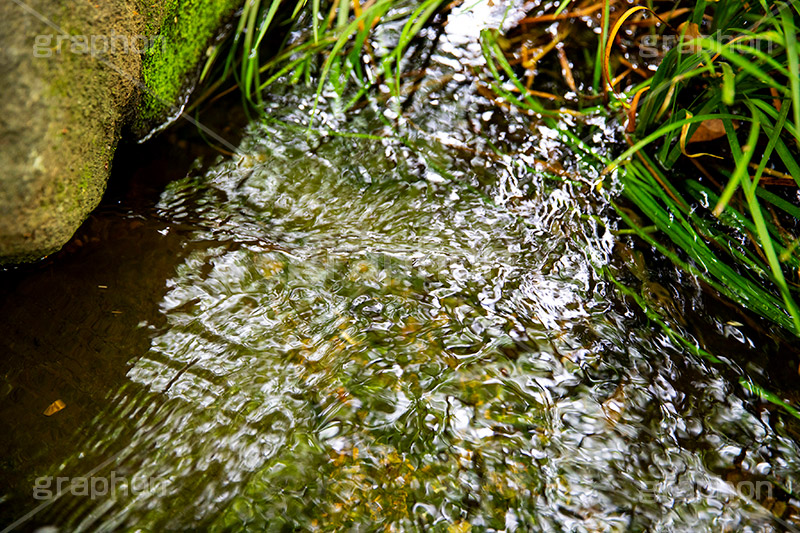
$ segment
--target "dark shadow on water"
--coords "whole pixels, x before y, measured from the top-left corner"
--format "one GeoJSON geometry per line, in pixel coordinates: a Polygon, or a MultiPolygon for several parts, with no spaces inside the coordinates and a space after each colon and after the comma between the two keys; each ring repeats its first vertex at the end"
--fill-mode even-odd
{"type": "MultiPolygon", "coordinates": [[[[211,165],[221,155],[207,144],[194,126],[183,120],[146,144],[122,143],[115,158],[111,179],[104,199],[63,250],[34,264],[0,271],[0,427],[4,430],[0,438],[0,524],[7,525],[40,503],[31,498],[35,477],[54,474],[50,470],[72,452],[85,435],[81,432],[103,408],[105,402],[125,381],[128,367],[149,349],[152,329],[163,321],[158,306],[166,291],[166,283],[187,251],[181,229],[171,227],[157,216],[155,206],[166,183],[211,165]],[[49,417],[42,414],[55,400],[61,400],[67,407],[49,417]]],[[[228,105],[218,105],[211,126],[236,145],[245,121],[243,113],[231,112],[228,105]]],[[[31,521],[20,530],[35,526],[31,521]]]]}

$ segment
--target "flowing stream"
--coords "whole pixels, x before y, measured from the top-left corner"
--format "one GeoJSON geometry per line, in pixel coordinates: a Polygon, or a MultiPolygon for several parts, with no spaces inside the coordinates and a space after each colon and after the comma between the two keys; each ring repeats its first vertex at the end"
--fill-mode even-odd
{"type": "MultiPolygon", "coordinates": [[[[341,114],[329,94],[320,104],[309,132],[315,88],[278,86],[267,105],[269,120],[251,122],[238,153],[166,186],[156,206],[113,208],[114,232],[97,222],[76,253],[49,269],[5,274],[3,348],[10,355],[2,365],[3,471],[9,483],[0,486],[0,516],[6,525],[44,504],[20,529],[52,525],[63,531],[269,530],[440,531],[781,531],[792,528],[800,465],[796,423],[744,390],[731,370],[754,345],[733,323],[708,315],[705,328],[719,337],[717,353],[731,364],[713,364],[684,348],[620,294],[600,269],[620,262],[612,217],[597,190],[598,171],[526,115],[491,107],[454,65],[472,45],[464,36],[443,38],[429,85],[423,84],[400,118],[381,100],[341,114]],[[48,418],[40,413],[56,398],[67,406],[48,418]]],[[[702,305],[701,288],[684,278],[677,298],[702,305]]],[[[590,131],[609,142],[617,130],[597,120],[590,131]]],[[[740,372],[762,378],[764,370],[754,364],[740,372]]],[[[563,128],[589,127],[565,120],[563,128]]]]}

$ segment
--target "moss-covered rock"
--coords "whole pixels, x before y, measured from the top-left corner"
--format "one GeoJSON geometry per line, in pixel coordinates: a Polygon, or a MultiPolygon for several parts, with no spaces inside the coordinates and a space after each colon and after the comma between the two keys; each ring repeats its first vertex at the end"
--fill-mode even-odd
{"type": "Polygon", "coordinates": [[[159,28],[152,27],[145,29],[148,34],[159,34],[160,41],[143,55],[142,79],[148,89],[142,96],[141,104],[134,125],[134,131],[142,137],[153,127],[161,124],[165,117],[172,116],[185,102],[200,69],[206,58],[210,37],[218,34],[221,26],[238,6],[242,0],[140,0],[145,19],[153,21],[163,21],[159,28]]]}
{"type": "Polygon", "coordinates": [[[105,188],[114,151],[125,124],[140,137],[167,119],[184,104],[209,45],[243,0],[125,0],[117,2],[55,2],[44,0],[9,1],[0,3],[0,13],[4,21],[0,28],[0,97],[0,262],[16,262],[36,259],[60,249],[100,200],[105,188]]]}

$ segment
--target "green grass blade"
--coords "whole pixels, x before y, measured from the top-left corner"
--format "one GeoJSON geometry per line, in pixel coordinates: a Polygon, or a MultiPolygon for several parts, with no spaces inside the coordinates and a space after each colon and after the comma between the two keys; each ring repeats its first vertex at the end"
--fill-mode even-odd
{"type": "Polygon", "coordinates": [[[765,400],[784,409],[793,416],[800,419],[800,412],[795,408],[780,398],[776,395],[757,385],[751,381],[743,377],[739,381],[743,388],[765,400]]]}
{"type": "Polygon", "coordinates": [[[767,258],[777,285],[780,290],[787,308],[791,315],[796,333],[800,336],[800,314],[787,285],[782,269],[766,226],[760,206],[757,199],[754,186],[751,182],[746,170],[753,153],[755,152],[758,136],[760,132],[760,123],[757,115],[753,115],[753,122],[746,147],[743,153],[743,159],[737,162],[736,172],[740,174],[741,183],[757,230],[761,246],[767,258]],[[739,171],[742,167],[745,171],[739,171]]]}
{"type": "MultiPolygon", "coordinates": [[[[797,29],[794,23],[794,18],[791,14],[789,7],[785,6],[780,12],[781,20],[786,43],[785,42],[787,56],[791,94],[795,127],[796,131],[800,132],[800,68],[798,65],[798,51],[796,31],[797,29]]],[[[795,138],[800,144],[800,136],[795,138]]]]}
{"type": "Polygon", "coordinates": [[[723,74],[722,102],[728,105],[732,105],[734,103],[735,95],[735,91],[734,74],[732,69],[728,63],[721,63],[723,74]]]}

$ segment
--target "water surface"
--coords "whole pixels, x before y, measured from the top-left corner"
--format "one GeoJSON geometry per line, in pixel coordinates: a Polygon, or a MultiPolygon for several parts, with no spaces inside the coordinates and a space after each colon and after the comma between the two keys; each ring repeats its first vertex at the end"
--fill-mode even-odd
{"type": "MultiPolygon", "coordinates": [[[[16,274],[5,295],[9,320],[2,418],[13,426],[4,467],[11,481],[1,515],[10,522],[42,502],[29,497],[33,486],[56,493],[40,476],[134,479],[139,486],[94,498],[76,493],[73,485],[25,525],[54,525],[65,531],[164,530],[626,531],[785,530],[796,518],[792,489],[799,471],[796,427],[788,416],[746,393],[737,380],[749,372],[763,383],[765,371],[755,364],[740,370],[754,346],[745,329],[710,313],[698,324],[728,365],[711,363],[683,350],[608,282],[599,269],[610,264],[624,274],[618,251],[629,244],[611,233],[614,223],[596,190],[597,170],[559,143],[558,134],[526,115],[495,110],[465,77],[452,76],[470,42],[462,35],[445,38],[431,70],[434,82],[415,96],[400,119],[379,100],[343,114],[328,94],[309,132],[314,88],[276,88],[268,106],[269,120],[251,124],[237,154],[165,187],[156,205],[116,211],[109,217],[127,229],[125,238],[102,240],[105,253],[84,251],[62,260],[49,302],[42,299],[43,273],[16,274]],[[38,413],[59,396],[68,406],[48,419],[38,413]],[[23,304],[28,289],[38,300],[23,304]]],[[[703,305],[701,288],[677,277],[675,300],[703,305]]],[[[608,140],[615,128],[566,120],[561,127],[584,129],[608,140]]],[[[103,235],[102,224],[87,235],[103,235]]]]}

